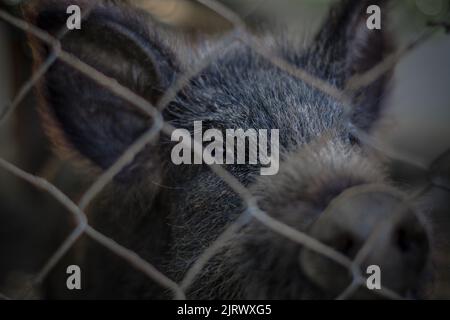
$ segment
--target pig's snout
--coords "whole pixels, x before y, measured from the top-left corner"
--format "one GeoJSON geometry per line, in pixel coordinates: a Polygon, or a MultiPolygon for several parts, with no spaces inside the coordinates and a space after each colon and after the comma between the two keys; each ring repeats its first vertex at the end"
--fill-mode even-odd
{"type": "MultiPolygon", "coordinates": [[[[367,273],[367,266],[375,265],[380,268],[380,275],[381,285],[401,295],[413,294],[420,285],[420,278],[427,264],[429,253],[429,242],[426,229],[420,218],[399,193],[391,188],[382,186],[361,186],[348,189],[332,201],[328,207],[311,226],[310,231],[311,236],[326,244],[352,260],[356,259],[359,263],[361,275],[368,277],[373,273],[367,273]]],[[[331,297],[338,296],[351,282],[353,277],[349,269],[316,252],[304,248],[300,254],[300,265],[307,277],[331,297]]],[[[366,289],[366,281],[356,293],[354,297],[370,297],[373,292],[366,289]]]]}

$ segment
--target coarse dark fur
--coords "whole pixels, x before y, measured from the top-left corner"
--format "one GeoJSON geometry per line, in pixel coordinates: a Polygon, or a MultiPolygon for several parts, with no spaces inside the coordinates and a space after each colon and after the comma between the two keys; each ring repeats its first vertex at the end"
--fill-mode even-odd
{"type": "MultiPolygon", "coordinates": [[[[281,169],[277,176],[260,178],[257,166],[228,164],[225,168],[257,195],[261,206],[269,215],[296,229],[307,232],[333,198],[349,187],[366,184],[389,184],[381,162],[363,149],[350,130],[351,126],[368,131],[380,116],[382,101],[388,76],[383,76],[368,87],[353,93],[354,113],[347,118],[342,103],[283,71],[241,42],[234,42],[230,48],[191,80],[162,113],[165,120],[176,127],[193,130],[193,121],[202,119],[204,128],[280,129],[281,169]]],[[[244,211],[242,199],[205,165],[173,165],[170,160],[171,142],[169,137],[163,135],[145,149],[115,180],[90,208],[89,221],[94,227],[140,255],[178,283],[198,257],[219,234],[244,211]]],[[[105,3],[96,5],[79,30],[70,31],[62,40],[63,49],[155,104],[175,80],[219,44],[209,40],[195,46],[165,27],[159,26],[143,13],[124,5],[105,3]]],[[[48,71],[39,85],[41,112],[50,135],[63,153],[75,153],[98,168],[107,169],[152,123],[151,119],[121,98],[61,61],[57,61],[48,71]]],[[[318,286],[302,272],[299,262],[301,246],[251,219],[207,265],[188,292],[189,298],[331,298],[334,293],[318,286]]],[[[392,50],[385,30],[368,30],[365,26],[367,1],[343,1],[334,7],[314,42],[306,49],[275,33],[263,36],[263,41],[287,61],[342,90],[351,76],[368,70],[384,59],[392,50]]],[[[81,259],[68,258],[71,262],[82,264],[84,291],[70,294],[87,298],[168,298],[170,294],[115,255],[90,240],[81,249],[81,259]]],[[[53,35],[64,26],[68,1],[33,1],[25,10],[27,19],[53,35]]],[[[48,54],[49,48],[30,36],[37,67],[48,54]]],[[[402,283],[399,290],[406,294],[416,283],[402,283]]],[[[416,258],[414,266],[421,270],[425,261],[416,258]]],[[[89,1],[69,1],[85,8],[89,1]]],[[[427,247],[426,238],[421,237],[419,248],[427,247]]],[[[385,1],[370,1],[379,5],[385,8],[385,1]]],[[[53,291],[50,297],[60,297],[53,291]]]]}

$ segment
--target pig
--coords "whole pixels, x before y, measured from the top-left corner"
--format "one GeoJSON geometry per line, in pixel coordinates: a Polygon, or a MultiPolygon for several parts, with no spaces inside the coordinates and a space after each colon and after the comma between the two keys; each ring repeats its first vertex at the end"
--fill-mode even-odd
{"type": "MultiPolygon", "coordinates": [[[[408,206],[405,214],[394,220],[395,210],[408,195],[390,182],[385,163],[372,153],[355,134],[355,129],[368,134],[383,114],[383,99],[389,86],[389,73],[385,74],[363,88],[348,93],[351,100],[349,105],[281,69],[240,40],[232,44],[206,67],[191,78],[162,112],[165,121],[172,126],[187,130],[193,135],[194,121],[202,121],[203,129],[232,129],[279,130],[279,170],[275,175],[260,176],[260,164],[225,164],[224,168],[252,193],[263,211],[277,221],[316,239],[350,259],[354,259],[379,223],[390,221],[362,262],[362,273],[368,265],[380,266],[382,285],[404,297],[421,297],[424,276],[428,271],[431,241],[426,221],[416,209],[408,206]]],[[[187,271],[222,232],[246,212],[246,204],[236,192],[205,164],[174,164],[171,160],[171,151],[175,144],[167,134],[161,134],[139,153],[114,179],[87,209],[88,220],[93,227],[139,255],[176,283],[181,282],[187,271]]],[[[337,297],[352,281],[349,269],[249,217],[208,262],[186,291],[186,297],[193,299],[329,299],[337,297]]],[[[67,32],[60,42],[63,49],[147,100],[150,104],[157,105],[164,93],[190,68],[205,59],[221,42],[199,36],[195,44],[174,30],[157,23],[145,13],[122,2],[96,2],[80,29],[67,32]]],[[[153,119],[131,103],[64,62],[58,59],[43,76],[37,87],[40,114],[45,128],[59,153],[87,165],[94,176],[109,168],[129,146],[153,125],[153,119]]],[[[268,28],[259,34],[260,40],[282,59],[343,91],[348,80],[373,68],[394,50],[385,26],[388,1],[366,1],[346,0],[333,6],[314,40],[306,47],[293,35],[268,28]],[[367,7],[374,4],[381,7],[384,28],[371,30],[366,27],[367,7]]],[[[48,286],[49,298],[172,299],[172,293],[130,266],[127,262],[90,239],[82,239],[57,269],[48,286]],[[71,264],[81,265],[83,289],[69,292],[65,286],[65,267],[71,264]]],[[[85,11],[90,2],[81,0],[63,1],[32,1],[25,8],[25,17],[30,22],[54,36],[65,27],[67,18],[66,7],[75,4],[85,11]]],[[[41,65],[52,49],[31,35],[30,42],[36,67],[41,65]]],[[[351,298],[381,297],[363,286],[351,298]]]]}

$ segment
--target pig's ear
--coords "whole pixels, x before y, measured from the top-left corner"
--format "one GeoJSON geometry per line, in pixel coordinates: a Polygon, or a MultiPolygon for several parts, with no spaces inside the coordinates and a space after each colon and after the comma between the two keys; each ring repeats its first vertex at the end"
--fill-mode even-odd
{"type": "MultiPolygon", "coordinates": [[[[116,94],[58,58],[43,77],[38,87],[41,113],[51,139],[65,151],[75,151],[102,169],[106,169],[142,134],[152,125],[152,119],[116,94]]],[[[154,105],[161,95],[170,85],[178,72],[174,56],[161,35],[159,27],[151,25],[146,16],[136,11],[110,4],[96,5],[90,13],[81,23],[81,29],[68,31],[61,41],[62,49],[141,96],[154,105]]],[[[66,13],[68,6],[74,4],[78,5],[84,13],[91,1],[55,1],[38,1],[25,8],[24,12],[28,21],[54,36],[66,27],[66,22],[70,15],[66,13]]],[[[50,48],[30,35],[30,41],[36,66],[42,64],[50,53],[50,48]]]]}
{"type": "MultiPolygon", "coordinates": [[[[344,0],[333,6],[308,55],[308,63],[312,66],[310,71],[332,83],[342,90],[349,79],[353,76],[364,73],[383,61],[393,50],[389,36],[387,16],[389,0],[344,0]],[[368,29],[367,22],[374,12],[367,9],[375,4],[380,10],[381,29],[368,29]]],[[[385,75],[357,92],[353,92],[354,102],[356,109],[354,117],[355,124],[362,128],[369,128],[373,121],[377,119],[379,115],[381,102],[389,74],[385,75]]]]}

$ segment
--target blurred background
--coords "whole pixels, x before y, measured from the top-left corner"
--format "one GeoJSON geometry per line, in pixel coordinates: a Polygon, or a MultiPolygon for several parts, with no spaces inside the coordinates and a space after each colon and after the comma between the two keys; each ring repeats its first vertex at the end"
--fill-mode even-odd
{"type": "MultiPolygon", "coordinates": [[[[428,210],[438,239],[436,287],[432,294],[434,298],[450,298],[450,176],[449,172],[450,156],[445,154],[450,148],[450,34],[443,29],[403,57],[396,67],[390,92],[387,101],[385,120],[373,133],[385,148],[418,165],[407,164],[402,161],[392,161],[391,168],[393,178],[399,183],[412,188],[435,178],[426,168],[431,168],[443,184],[440,188],[431,188],[425,198],[435,206],[428,210]]],[[[0,156],[31,173],[49,180],[74,200],[78,198],[94,177],[87,177],[69,163],[54,156],[51,151],[51,146],[42,131],[36,111],[36,100],[31,91],[11,112],[9,107],[31,75],[30,53],[23,33],[0,18],[0,156]]],[[[20,298],[25,284],[44,264],[71,230],[71,215],[49,196],[0,169],[0,293],[12,298],[20,298]]],[[[256,26],[262,21],[271,21],[277,24],[284,23],[291,25],[305,42],[310,41],[325,17],[329,7],[335,0],[222,0],[221,2],[241,16],[251,26],[256,26]]],[[[224,18],[196,1],[184,0],[128,0],[131,5],[141,7],[163,23],[170,24],[184,32],[203,32],[213,35],[219,35],[232,26],[224,18]]],[[[390,22],[388,28],[399,48],[405,45],[427,28],[429,22],[450,22],[450,2],[446,0],[407,0],[393,2],[390,22]]],[[[19,17],[21,0],[0,0],[0,9],[19,17]]],[[[34,294],[35,299],[43,296],[38,289],[34,294]]]]}

